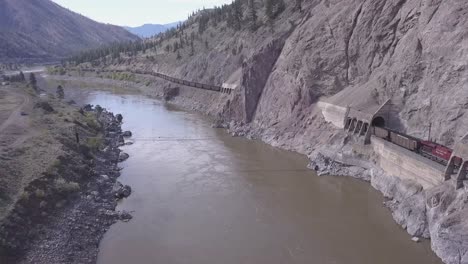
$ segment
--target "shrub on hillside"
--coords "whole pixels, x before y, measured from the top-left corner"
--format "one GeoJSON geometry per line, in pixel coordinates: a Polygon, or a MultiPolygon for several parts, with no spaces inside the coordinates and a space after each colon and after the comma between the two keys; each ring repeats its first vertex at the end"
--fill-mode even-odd
{"type": "Polygon", "coordinates": [[[69,182],[64,179],[60,177],[54,181],[54,188],[60,193],[66,193],[75,192],[80,190],[80,187],[78,183],[74,182],[69,182]]]}
{"type": "Polygon", "coordinates": [[[42,101],[43,102],[39,102],[35,104],[34,108],[40,108],[44,110],[45,112],[50,113],[55,111],[54,109],[48,102],[42,101]]]}

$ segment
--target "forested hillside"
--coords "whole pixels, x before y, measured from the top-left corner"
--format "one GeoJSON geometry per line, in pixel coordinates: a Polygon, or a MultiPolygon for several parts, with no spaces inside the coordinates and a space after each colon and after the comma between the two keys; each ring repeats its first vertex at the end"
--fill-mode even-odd
{"type": "Polygon", "coordinates": [[[0,0],[0,59],[2,63],[13,62],[39,62],[56,61],[70,56],[75,53],[86,49],[98,47],[102,45],[118,42],[136,40],[139,38],[120,27],[111,25],[101,24],[64,8],[49,0],[0,0]]]}

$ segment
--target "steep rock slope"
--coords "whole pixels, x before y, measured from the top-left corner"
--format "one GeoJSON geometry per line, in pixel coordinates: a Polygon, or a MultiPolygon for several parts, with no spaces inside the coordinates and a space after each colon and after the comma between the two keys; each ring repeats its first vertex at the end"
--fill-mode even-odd
{"type": "Polygon", "coordinates": [[[73,53],[83,50],[114,42],[128,41],[139,39],[136,36],[117,26],[101,24],[64,8],[56,4],[49,0],[0,0],[0,58],[2,62],[17,61],[38,61],[55,60],[69,56],[73,53]]]}
{"type": "MultiPolygon", "coordinates": [[[[255,114],[254,122],[261,126],[270,127],[277,122],[285,128],[290,127],[292,122],[298,122],[302,115],[310,116],[309,108],[321,97],[329,97],[333,101],[343,106],[350,105],[360,109],[373,108],[391,98],[399,111],[400,129],[421,137],[427,136],[429,122],[433,123],[433,139],[451,145],[466,132],[466,99],[468,91],[466,84],[466,53],[467,45],[465,40],[467,21],[463,14],[468,12],[468,4],[463,1],[368,1],[323,1],[312,10],[310,18],[296,29],[287,42],[269,78],[255,114]]],[[[252,87],[242,87],[247,90],[252,87]]]]}

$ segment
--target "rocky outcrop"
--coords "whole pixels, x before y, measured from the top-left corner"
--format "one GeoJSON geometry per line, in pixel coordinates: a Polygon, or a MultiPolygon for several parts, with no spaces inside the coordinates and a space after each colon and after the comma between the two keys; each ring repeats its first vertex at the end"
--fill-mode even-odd
{"type": "Polygon", "coordinates": [[[431,242],[433,250],[447,263],[468,263],[468,224],[466,220],[468,217],[468,190],[455,191],[453,185],[447,183],[428,191],[426,199],[428,220],[431,237],[431,242]]]}
{"type": "Polygon", "coordinates": [[[127,185],[123,186],[120,182],[116,182],[118,183],[114,184],[113,190],[115,198],[120,199],[126,198],[130,196],[131,192],[131,187],[127,185]]]}
{"type": "Polygon", "coordinates": [[[273,68],[283,48],[287,35],[271,41],[261,48],[246,61],[242,65],[242,74],[241,87],[237,92],[230,107],[237,110],[242,109],[241,116],[230,116],[229,118],[248,123],[251,122],[256,112],[259,99],[269,78],[273,68]]]}
{"type": "Polygon", "coordinates": [[[129,158],[129,154],[122,152],[119,154],[118,161],[121,162],[122,162],[128,159],[129,158]]]}
{"type": "Polygon", "coordinates": [[[132,136],[132,132],[130,131],[126,131],[122,133],[122,135],[124,138],[128,138],[132,136]]]}

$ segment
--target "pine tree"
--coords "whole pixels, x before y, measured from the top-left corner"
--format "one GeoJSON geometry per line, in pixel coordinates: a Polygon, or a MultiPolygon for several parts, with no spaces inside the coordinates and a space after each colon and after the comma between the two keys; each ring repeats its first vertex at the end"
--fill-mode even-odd
{"type": "Polygon", "coordinates": [[[173,52],[174,52],[178,51],[179,47],[179,43],[176,41],[175,43],[174,41],[173,48],[173,52]]]}
{"type": "Polygon", "coordinates": [[[267,20],[272,20],[274,17],[274,9],[273,11],[274,5],[274,0],[265,0],[265,14],[267,18],[267,20]]]}
{"type": "Polygon", "coordinates": [[[232,21],[231,22],[232,26],[235,30],[239,30],[241,29],[242,17],[243,16],[242,11],[242,4],[240,0],[237,0],[232,3],[231,16],[232,21]]]}
{"type": "Polygon", "coordinates": [[[302,0],[296,0],[295,8],[298,10],[300,11],[298,12],[302,12],[302,0]]]}
{"type": "Polygon", "coordinates": [[[25,77],[23,72],[21,71],[20,70],[19,77],[21,82],[24,82],[25,81],[25,77]]]}
{"type": "Polygon", "coordinates": [[[64,97],[65,96],[63,87],[60,85],[59,85],[56,90],[56,93],[58,98],[63,99],[64,97]]]}
{"type": "Polygon", "coordinates": [[[206,11],[203,11],[203,13],[200,17],[198,23],[198,30],[199,34],[203,34],[203,33],[207,28],[209,20],[210,19],[208,13],[207,15],[206,11]]]}
{"type": "Polygon", "coordinates": [[[254,0],[249,0],[248,5],[248,17],[250,22],[250,26],[251,30],[255,31],[257,28],[257,12],[255,6],[255,4],[254,0]]]}
{"type": "Polygon", "coordinates": [[[37,90],[37,81],[35,76],[34,73],[31,73],[29,77],[29,80],[31,85],[33,89],[37,90]]]}
{"type": "Polygon", "coordinates": [[[181,49],[185,48],[184,47],[184,40],[182,34],[179,38],[180,46],[181,49]]]}
{"type": "Polygon", "coordinates": [[[191,49],[190,56],[193,56],[195,52],[194,47],[194,43],[192,39],[190,42],[191,49]]]}
{"type": "Polygon", "coordinates": [[[265,3],[265,13],[268,21],[270,22],[277,17],[280,13],[284,11],[285,7],[285,5],[284,0],[266,0],[265,3]]]}

